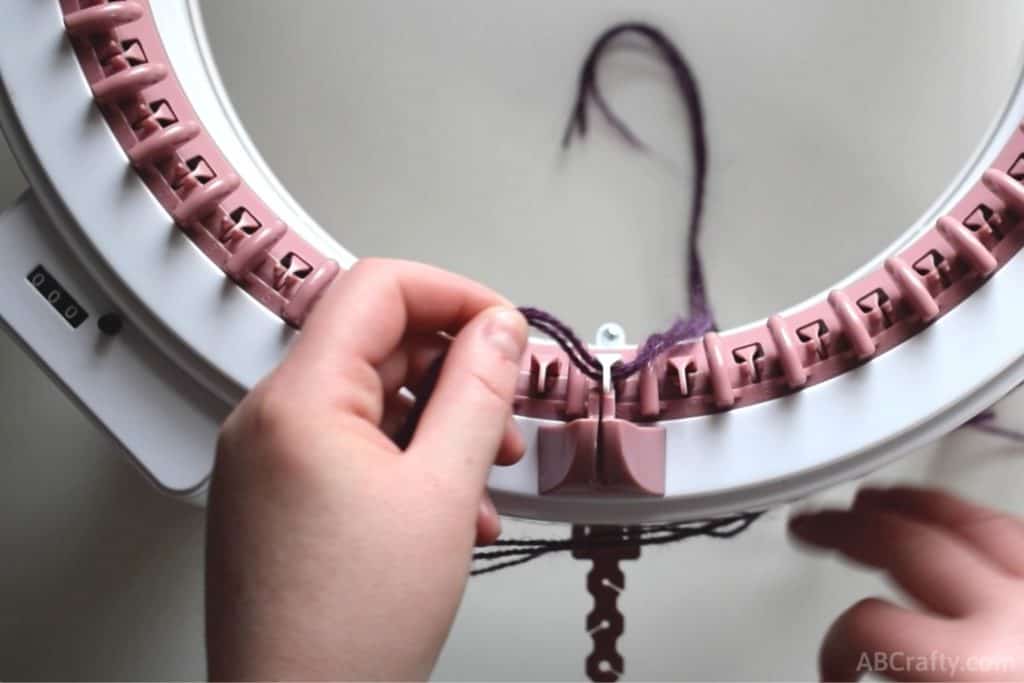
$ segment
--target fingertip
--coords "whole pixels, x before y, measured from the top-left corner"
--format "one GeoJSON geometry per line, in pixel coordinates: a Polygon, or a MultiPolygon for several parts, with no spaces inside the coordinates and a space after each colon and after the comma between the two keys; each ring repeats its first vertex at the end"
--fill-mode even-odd
{"type": "Polygon", "coordinates": [[[814,524],[813,513],[801,513],[791,518],[788,522],[788,528],[791,533],[799,537],[802,537],[807,534],[809,530],[814,524]]]}
{"type": "Polygon", "coordinates": [[[507,360],[518,363],[525,350],[528,336],[527,331],[527,322],[523,316],[517,309],[507,306],[494,306],[484,312],[483,335],[484,339],[507,360]]]}
{"type": "Polygon", "coordinates": [[[816,521],[825,511],[819,508],[809,508],[796,511],[792,514],[788,521],[788,526],[791,530],[806,529],[814,525],[816,521]]]}
{"type": "Polygon", "coordinates": [[[827,509],[812,512],[800,513],[791,518],[788,525],[790,532],[800,541],[806,544],[822,547],[830,546],[835,539],[837,533],[841,532],[840,528],[848,516],[847,511],[827,509]]]}
{"type": "MultiPolygon", "coordinates": [[[[504,306],[494,306],[482,312],[456,336],[439,375],[437,386],[424,409],[423,418],[413,438],[413,446],[438,451],[436,444],[447,443],[446,453],[461,456],[449,458],[452,467],[461,467],[469,457],[479,467],[474,469],[478,478],[507,450],[503,445],[510,438],[511,452],[505,453],[514,462],[521,448],[514,435],[506,436],[512,406],[521,369],[521,359],[527,343],[526,320],[518,310],[504,306]]],[[[467,479],[467,484],[475,486],[482,484],[482,479],[467,479]]]]}
{"type": "Polygon", "coordinates": [[[876,485],[870,485],[860,488],[855,497],[852,507],[856,509],[867,507],[873,507],[885,501],[889,496],[891,489],[876,485]]]}
{"type": "Polygon", "coordinates": [[[495,507],[489,496],[485,492],[480,503],[477,520],[477,526],[476,545],[489,545],[495,542],[501,534],[501,522],[495,507]]]}
{"type": "Polygon", "coordinates": [[[790,518],[788,522],[788,525],[791,530],[795,530],[806,527],[812,520],[813,513],[799,513],[790,518]]]}
{"type": "Polygon", "coordinates": [[[526,446],[525,442],[517,426],[514,416],[510,416],[506,428],[499,453],[496,461],[496,465],[505,466],[513,465],[520,461],[525,452],[526,446]]]}

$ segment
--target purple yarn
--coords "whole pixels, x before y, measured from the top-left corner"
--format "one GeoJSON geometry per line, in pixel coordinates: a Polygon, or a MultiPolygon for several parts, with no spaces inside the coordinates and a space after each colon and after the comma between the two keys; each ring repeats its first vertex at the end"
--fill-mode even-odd
{"type": "MultiPolygon", "coordinates": [[[[671,71],[686,108],[689,119],[693,154],[693,201],[689,218],[686,257],[689,266],[688,289],[690,317],[677,319],[663,332],[653,334],[640,346],[633,360],[615,365],[611,370],[612,379],[621,380],[631,376],[676,344],[697,338],[716,328],[714,317],[707,299],[703,268],[698,249],[699,226],[703,210],[707,170],[707,151],[703,112],[696,80],[678,49],[659,29],[643,23],[628,23],[611,27],[595,40],[581,70],[576,98],[563,139],[563,148],[570,146],[575,133],[585,138],[588,128],[588,101],[592,100],[609,123],[631,145],[643,150],[647,147],[612,110],[599,87],[597,77],[598,66],[607,48],[620,36],[631,33],[637,34],[649,41],[671,71]]],[[[523,307],[521,311],[531,326],[548,335],[563,349],[573,364],[586,376],[598,381],[602,379],[603,367],[572,329],[551,314],[537,308],[523,307]]]]}
{"type": "Polygon", "coordinates": [[[600,381],[602,377],[602,364],[589,351],[586,345],[571,328],[549,313],[540,309],[529,307],[518,308],[531,326],[548,335],[560,346],[572,362],[584,375],[600,381]]]}
{"type": "Polygon", "coordinates": [[[997,415],[994,409],[989,409],[969,420],[962,426],[965,428],[971,428],[1004,438],[1017,442],[1024,442],[1024,432],[994,424],[997,415]]]}
{"type": "MultiPolygon", "coordinates": [[[[679,317],[672,326],[663,332],[650,335],[630,362],[615,364],[610,371],[612,379],[621,380],[630,377],[677,343],[699,337],[712,328],[710,318],[705,314],[684,319],[679,317]]],[[[527,307],[520,307],[520,311],[531,326],[548,335],[560,346],[575,366],[586,376],[600,382],[603,376],[603,366],[571,328],[543,310],[527,307]]]]}
{"type": "MultiPolygon", "coordinates": [[[[597,84],[597,70],[601,57],[616,38],[626,33],[635,33],[647,39],[670,68],[685,104],[690,124],[693,153],[693,202],[690,213],[686,255],[689,265],[688,289],[690,317],[676,319],[666,331],[653,334],[641,345],[633,359],[626,363],[618,363],[609,371],[614,380],[622,380],[631,376],[677,343],[697,338],[716,327],[706,295],[703,269],[698,250],[699,225],[703,209],[707,164],[707,152],[703,113],[696,81],[679,51],[665,35],[652,26],[640,23],[627,23],[611,27],[594,41],[581,71],[576,98],[562,144],[567,148],[576,132],[584,138],[587,131],[587,103],[592,99],[601,113],[629,144],[640,149],[647,148],[611,109],[597,84]]],[[[599,382],[603,380],[603,366],[574,331],[552,314],[537,308],[524,307],[520,310],[531,326],[552,338],[585,376],[599,382]]],[[[427,402],[437,382],[444,359],[442,355],[429,368],[420,386],[416,387],[417,400],[395,437],[396,442],[403,450],[409,443],[427,402]]]]}
{"type": "MultiPolygon", "coordinates": [[[[690,317],[677,319],[666,331],[653,334],[640,346],[633,360],[615,365],[611,370],[613,380],[622,380],[636,373],[662,353],[678,343],[698,338],[717,327],[707,298],[703,266],[698,247],[700,222],[703,210],[708,161],[704,120],[697,82],[679,50],[658,28],[642,23],[626,23],[609,28],[595,40],[580,72],[577,94],[562,142],[567,149],[576,135],[584,139],[588,131],[588,103],[592,101],[605,119],[626,142],[637,149],[646,150],[647,146],[611,108],[599,87],[597,71],[601,58],[618,37],[632,33],[645,38],[669,67],[685,105],[689,119],[694,172],[692,205],[689,218],[686,257],[689,268],[688,285],[690,317]]],[[[597,381],[602,381],[603,367],[572,329],[551,314],[537,308],[523,307],[521,311],[531,326],[548,335],[560,346],[575,366],[586,376],[597,381]]],[[[1024,433],[994,424],[995,412],[989,409],[964,425],[1018,442],[1024,442],[1024,433]]]]}

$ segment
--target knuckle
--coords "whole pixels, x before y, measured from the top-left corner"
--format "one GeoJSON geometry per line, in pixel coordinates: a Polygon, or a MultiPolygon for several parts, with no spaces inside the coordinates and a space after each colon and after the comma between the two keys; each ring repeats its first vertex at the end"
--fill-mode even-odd
{"type": "Polygon", "coordinates": [[[243,429],[238,425],[241,419],[239,407],[236,407],[228,416],[222,424],[217,437],[216,452],[218,460],[221,460],[235,451],[239,446],[243,429]]]}
{"type": "Polygon", "coordinates": [[[378,424],[383,417],[382,411],[383,407],[381,398],[384,393],[384,388],[378,368],[364,362],[349,362],[344,364],[341,374],[346,379],[336,390],[332,406],[341,414],[350,414],[373,424],[378,424]]]}
{"type": "MultiPolygon", "coordinates": [[[[324,480],[325,468],[330,468],[331,458],[325,458],[325,445],[334,442],[324,430],[326,414],[322,408],[295,401],[286,381],[272,375],[256,386],[225,421],[218,438],[216,467],[222,475],[255,486],[266,493],[289,492],[304,495],[324,480]]],[[[327,448],[347,448],[343,442],[327,448]]]]}
{"type": "Polygon", "coordinates": [[[272,442],[284,432],[287,428],[291,411],[288,401],[281,391],[271,385],[262,387],[249,397],[250,402],[246,409],[247,423],[247,428],[260,438],[268,439],[272,442]]]}
{"type": "Polygon", "coordinates": [[[968,534],[974,534],[985,535],[991,533],[998,533],[1013,524],[1013,519],[1007,515],[995,510],[984,510],[968,516],[951,525],[953,529],[968,534]]]}
{"type": "Polygon", "coordinates": [[[355,275],[362,277],[375,278],[380,277],[391,271],[393,267],[393,260],[376,257],[366,257],[358,260],[349,272],[350,276],[355,275]]]}
{"type": "Polygon", "coordinates": [[[256,451],[272,456],[286,450],[294,428],[295,416],[294,409],[286,394],[271,380],[266,380],[253,388],[228,418],[221,429],[219,447],[228,453],[240,451],[249,453],[256,451]]]}

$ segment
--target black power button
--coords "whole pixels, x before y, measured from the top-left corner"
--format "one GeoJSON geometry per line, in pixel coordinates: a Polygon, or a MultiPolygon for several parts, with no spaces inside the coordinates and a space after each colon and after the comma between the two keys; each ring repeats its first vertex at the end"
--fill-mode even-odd
{"type": "Polygon", "coordinates": [[[101,332],[108,336],[115,336],[121,332],[124,325],[123,319],[118,313],[108,313],[100,316],[97,322],[98,327],[101,332]]]}

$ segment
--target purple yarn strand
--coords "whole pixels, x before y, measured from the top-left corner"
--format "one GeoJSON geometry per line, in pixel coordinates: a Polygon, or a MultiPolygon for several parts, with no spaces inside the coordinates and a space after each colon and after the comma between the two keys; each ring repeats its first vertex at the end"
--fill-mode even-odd
{"type": "Polygon", "coordinates": [[[528,307],[520,307],[520,311],[530,325],[550,336],[566,353],[577,367],[587,376],[600,381],[602,373],[602,364],[589,351],[586,345],[572,329],[550,314],[540,309],[528,307]]]}
{"type": "MultiPolygon", "coordinates": [[[[704,119],[697,81],[682,55],[672,42],[658,28],[642,23],[625,23],[610,28],[595,40],[580,72],[577,95],[561,144],[568,149],[574,136],[585,138],[588,131],[588,102],[592,101],[609,125],[632,147],[643,151],[649,148],[613,110],[599,87],[597,73],[601,57],[617,38],[631,32],[645,38],[670,69],[687,111],[690,127],[693,170],[693,202],[690,213],[686,255],[688,267],[689,318],[678,318],[668,330],[651,335],[641,346],[632,361],[618,364],[611,371],[613,379],[620,380],[630,376],[677,343],[695,339],[717,328],[707,297],[703,265],[699,252],[699,233],[704,204],[708,160],[704,119]]],[[[525,309],[524,314],[535,327],[553,337],[585,375],[596,380],[601,380],[601,366],[570,329],[552,316],[536,309],[525,309]],[[572,352],[565,346],[565,340],[574,340],[572,352]]],[[[1024,442],[1024,432],[995,424],[995,410],[987,410],[963,426],[1018,442],[1024,442]]]]}
{"type": "Polygon", "coordinates": [[[1019,443],[1024,441],[1024,432],[996,424],[997,415],[995,409],[989,409],[979,414],[965,423],[961,428],[970,428],[1014,441],[1019,443]]]}
{"type": "MultiPolygon", "coordinates": [[[[598,66],[608,47],[620,36],[631,33],[637,34],[649,41],[671,70],[687,112],[693,152],[693,199],[689,219],[689,234],[686,244],[686,257],[689,269],[688,281],[689,317],[676,319],[667,330],[650,335],[638,349],[632,361],[618,363],[610,369],[611,379],[620,381],[632,376],[677,344],[697,338],[717,327],[707,299],[703,268],[698,249],[699,228],[703,209],[707,167],[707,151],[703,113],[696,80],[678,49],[662,32],[649,24],[627,23],[611,27],[595,40],[581,69],[576,97],[562,143],[568,149],[575,135],[585,138],[588,128],[588,105],[592,100],[601,114],[631,146],[643,150],[646,146],[611,108],[600,89],[597,78],[598,66]]],[[[571,363],[585,376],[597,382],[602,382],[604,367],[573,329],[551,314],[538,308],[524,307],[519,309],[532,327],[549,336],[566,354],[571,363]]],[[[395,441],[403,448],[408,445],[427,400],[432,392],[443,362],[442,358],[433,364],[423,383],[415,392],[418,399],[395,441]]]]}
{"type": "MultiPolygon", "coordinates": [[[[703,111],[696,81],[683,56],[671,41],[658,28],[642,23],[626,23],[609,28],[594,43],[581,70],[576,97],[563,139],[563,148],[570,145],[575,134],[585,138],[588,128],[587,104],[592,100],[606,120],[631,146],[646,150],[645,145],[611,108],[599,87],[597,77],[598,65],[607,48],[623,34],[635,33],[649,41],[670,69],[686,108],[689,119],[693,154],[693,202],[690,213],[686,255],[688,266],[689,318],[679,318],[665,331],[653,334],[640,346],[632,361],[618,364],[610,370],[613,379],[622,380],[632,376],[676,344],[695,339],[716,328],[714,317],[707,299],[703,265],[700,258],[698,244],[700,223],[703,210],[708,161],[703,111]]],[[[521,311],[532,326],[550,336],[566,353],[575,366],[587,377],[601,381],[603,369],[601,365],[571,328],[549,313],[536,308],[524,307],[521,311]]]]}

